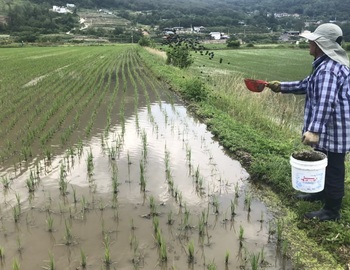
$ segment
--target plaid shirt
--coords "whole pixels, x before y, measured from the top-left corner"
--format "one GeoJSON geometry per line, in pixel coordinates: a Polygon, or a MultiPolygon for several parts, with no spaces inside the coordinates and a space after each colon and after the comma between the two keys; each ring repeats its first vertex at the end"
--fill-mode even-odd
{"type": "Polygon", "coordinates": [[[328,56],[324,55],[313,62],[313,73],[301,81],[285,82],[281,82],[281,93],[306,94],[304,113],[304,126],[302,132],[311,131],[320,135],[320,139],[319,144],[314,147],[316,148],[336,153],[347,153],[350,149],[350,72],[348,67],[340,64],[332,60],[328,56]]]}

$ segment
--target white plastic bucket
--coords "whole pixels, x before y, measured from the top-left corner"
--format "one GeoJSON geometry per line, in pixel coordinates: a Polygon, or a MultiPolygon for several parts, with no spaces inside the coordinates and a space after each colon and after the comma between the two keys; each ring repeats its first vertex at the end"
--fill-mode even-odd
{"type": "Polygon", "coordinates": [[[292,184],[293,188],[299,191],[309,193],[314,193],[322,191],[324,189],[325,179],[325,174],[327,163],[328,163],[327,156],[321,152],[317,152],[318,155],[320,155],[321,160],[313,161],[307,161],[301,160],[294,158],[292,154],[290,158],[290,163],[292,170],[292,184]]]}

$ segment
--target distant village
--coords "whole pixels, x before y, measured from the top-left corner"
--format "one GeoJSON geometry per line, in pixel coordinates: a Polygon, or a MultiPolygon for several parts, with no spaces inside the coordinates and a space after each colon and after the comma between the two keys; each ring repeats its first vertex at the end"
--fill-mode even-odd
{"type": "Polygon", "coordinates": [[[71,4],[67,3],[66,6],[59,6],[53,5],[52,11],[58,13],[64,14],[69,13],[73,13],[73,10],[77,7],[73,4],[71,4]]]}

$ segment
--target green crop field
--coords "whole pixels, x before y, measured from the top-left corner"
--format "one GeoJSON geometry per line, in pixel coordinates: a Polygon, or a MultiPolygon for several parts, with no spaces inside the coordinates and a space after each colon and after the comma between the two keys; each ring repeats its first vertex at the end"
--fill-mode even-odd
{"type": "Polygon", "coordinates": [[[211,61],[204,52],[202,56],[200,53],[193,53],[195,61],[193,66],[198,68],[204,72],[209,69],[213,68],[236,73],[246,77],[267,80],[298,80],[302,79],[309,74],[311,70],[312,56],[310,56],[308,50],[300,49],[275,48],[273,49],[249,49],[227,50],[217,50],[213,51],[215,56],[211,61]],[[220,65],[220,58],[222,58],[222,62],[220,65]]]}

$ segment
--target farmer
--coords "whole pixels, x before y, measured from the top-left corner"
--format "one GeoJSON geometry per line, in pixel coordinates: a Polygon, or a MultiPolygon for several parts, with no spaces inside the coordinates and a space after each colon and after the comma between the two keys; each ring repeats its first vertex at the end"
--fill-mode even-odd
{"type": "Polygon", "coordinates": [[[314,56],[313,67],[312,73],[304,79],[300,81],[286,82],[272,81],[268,83],[268,87],[274,92],[301,94],[306,94],[304,113],[304,126],[302,132],[302,142],[306,145],[310,145],[316,150],[320,151],[326,154],[328,159],[328,164],[326,168],[325,187],[323,191],[318,193],[306,193],[298,194],[296,198],[307,201],[315,201],[319,200],[325,203],[323,208],[317,211],[309,212],[304,215],[306,219],[319,219],[320,221],[335,220],[339,220],[342,200],[344,193],[345,171],[345,155],[350,149],[350,82],[349,59],[347,53],[341,46],[342,36],[343,34],[341,28],[335,24],[330,23],[326,23],[317,27],[315,31],[311,33],[302,33],[301,36],[309,40],[309,45],[310,55],[314,56]]]}

